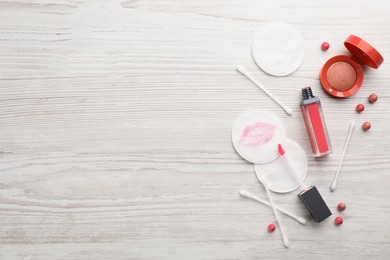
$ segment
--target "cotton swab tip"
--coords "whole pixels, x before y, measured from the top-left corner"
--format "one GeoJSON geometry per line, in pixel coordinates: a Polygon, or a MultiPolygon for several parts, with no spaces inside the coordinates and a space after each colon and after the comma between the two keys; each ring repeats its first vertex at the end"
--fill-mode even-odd
{"type": "Polygon", "coordinates": [[[239,193],[242,197],[252,198],[253,196],[246,191],[244,190],[240,190],[239,193]]]}
{"type": "Polygon", "coordinates": [[[334,192],[336,189],[337,185],[337,181],[335,180],[331,183],[330,190],[332,192],[334,192]]]}
{"type": "Polygon", "coordinates": [[[247,73],[246,72],[246,71],[242,66],[238,65],[236,68],[237,71],[243,74],[247,73]]]}
{"type": "Polygon", "coordinates": [[[287,114],[291,116],[293,114],[293,110],[290,108],[286,106],[283,106],[283,108],[287,114]]]}
{"type": "Polygon", "coordinates": [[[246,77],[251,81],[261,90],[278,104],[281,108],[285,110],[285,111],[288,115],[292,115],[293,113],[292,109],[291,109],[278,100],[277,98],[264,87],[258,82],[247,72],[245,68],[239,65],[237,65],[236,70],[240,73],[246,77]]]}
{"type": "Polygon", "coordinates": [[[333,192],[336,190],[338,179],[346,152],[349,145],[350,139],[352,135],[353,131],[355,127],[355,121],[351,121],[349,127],[348,134],[345,142],[343,151],[341,156],[339,162],[334,178],[330,186],[330,190],[333,192]]]}
{"type": "Polygon", "coordinates": [[[283,148],[281,144],[278,144],[278,152],[282,157],[285,153],[285,150],[283,148]]]}

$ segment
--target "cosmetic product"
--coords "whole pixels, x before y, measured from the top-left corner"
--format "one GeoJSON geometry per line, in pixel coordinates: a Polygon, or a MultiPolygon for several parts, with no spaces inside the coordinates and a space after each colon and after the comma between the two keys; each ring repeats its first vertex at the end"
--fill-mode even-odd
{"type": "Polygon", "coordinates": [[[330,45],[328,42],[324,42],[321,44],[321,48],[324,52],[325,51],[329,49],[330,45]]]}
{"type": "Polygon", "coordinates": [[[338,226],[342,224],[343,222],[343,218],[339,216],[340,217],[336,217],[335,220],[335,225],[338,226]]]}
{"type": "Polygon", "coordinates": [[[322,68],[320,74],[320,79],[322,86],[327,93],[335,97],[340,98],[348,97],[356,93],[362,85],[364,72],[363,71],[362,64],[364,64],[375,69],[379,68],[384,60],[380,53],[372,46],[362,39],[354,35],[350,35],[344,42],[345,46],[353,56],[340,55],[333,57],[326,62],[322,68]]]}
{"type": "Polygon", "coordinates": [[[370,94],[368,98],[369,103],[374,103],[378,100],[378,96],[375,94],[370,94]]]}
{"type": "Polygon", "coordinates": [[[302,90],[303,99],[300,104],[303,117],[311,145],[312,151],[314,157],[319,157],[324,156],[332,152],[332,149],[325,121],[322,110],[321,103],[319,98],[314,96],[310,87],[307,87],[302,90]]]}
{"type": "Polygon", "coordinates": [[[285,151],[281,144],[278,144],[278,152],[288,166],[292,174],[296,177],[296,181],[300,184],[302,191],[298,195],[313,218],[317,223],[321,222],[332,214],[318,191],[315,186],[311,186],[307,188],[306,186],[300,178],[296,168],[294,166],[289,157],[286,156],[285,151]]]}
{"type": "Polygon", "coordinates": [[[267,228],[270,233],[274,232],[276,228],[277,227],[273,224],[269,224],[267,228]]]}
{"type": "Polygon", "coordinates": [[[368,131],[371,127],[371,123],[366,121],[366,123],[365,121],[362,125],[362,128],[364,131],[368,131]]]}
{"type": "Polygon", "coordinates": [[[335,176],[331,184],[330,189],[332,192],[336,189],[337,185],[338,179],[343,161],[348,147],[349,145],[350,139],[352,135],[353,131],[355,127],[355,121],[351,121],[350,123],[348,132],[346,140],[342,154],[337,168],[335,176]]]}
{"type": "Polygon", "coordinates": [[[356,111],[359,113],[363,112],[365,108],[363,104],[358,104],[356,107],[356,111]]]}
{"type": "Polygon", "coordinates": [[[344,203],[339,203],[337,209],[338,207],[338,211],[340,211],[340,212],[345,210],[346,208],[346,204],[344,203]]]}
{"type": "Polygon", "coordinates": [[[332,215],[332,214],[322,197],[319,192],[315,186],[310,186],[306,191],[302,191],[302,192],[298,194],[299,197],[313,218],[315,222],[319,223],[326,219],[327,218],[332,215]]]}

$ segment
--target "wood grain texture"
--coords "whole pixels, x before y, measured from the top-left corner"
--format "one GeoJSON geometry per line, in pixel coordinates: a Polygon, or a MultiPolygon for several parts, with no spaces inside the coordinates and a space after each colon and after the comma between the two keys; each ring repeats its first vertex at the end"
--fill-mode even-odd
{"type": "MultiPolygon", "coordinates": [[[[344,100],[333,100],[320,89],[318,74],[323,63],[332,56],[346,52],[341,42],[351,33],[360,35],[380,50],[386,60],[390,55],[390,1],[334,1],[164,0],[90,1],[68,0],[0,1],[0,259],[300,259],[308,257],[315,259],[387,259],[390,252],[390,157],[389,153],[390,139],[390,67],[386,61],[379,70],[366,69],[364,86],[355,96],[344,100]],[[300,89],[309,84],[321,98],[334,150],[330,157],[319,161],[309,158],[309,171],[306,182],[317,186],[336,216],[336,204],[342,201],[348,205],[342,215],[346,222],[340,227],[334,227],[332,217],[319,225],[310,222],[306,227],[282,215],[291,244],[290,249],[284,249],[278,232],[269,235],[265,227],[274,220],[271,209],[240,197],[237,192],[243,188],[262,198],[266,197],[265,190],[256,180],[252,166],[237,155],[230,142],[231,127],[236,117],[245,110],[267,110],[281,117],[288,126],[287,133],[309,153],[309,144],[299,111],[300,89]],[[305,61],[298,71],[288,77],[276,78],[268,76],[256,67],[250,55],[251,41],[258,27],[272,20],[288,22],[302,32],[306,45],[305,61]],[[338,189],[332,194],[329,189],[344,143],[349,123],[353,118],[359,127],[364,120],[372,122],[372,129],[365,133],[358,128],[353,135],[340,177],[338,189]],[[243,65],[276,95],[295,111],[291,118],[234,69],[239,64],[243,65]],[[366,103],[367,96],[376,91],[380,100],[374,105],[367,104],[364,113],[358,114],[353,110],[357,103],[366,103]],[[320,50],[321,41],[329,41],[332,47],[326,53],[320,50]]],[[[300,215],[306,214],[295,193],[272,196],[278,205],[300,215]]]]}

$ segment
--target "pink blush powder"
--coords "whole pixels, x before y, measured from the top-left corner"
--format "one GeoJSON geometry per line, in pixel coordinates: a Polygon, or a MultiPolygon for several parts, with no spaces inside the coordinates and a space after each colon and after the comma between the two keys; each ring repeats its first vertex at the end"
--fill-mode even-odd
{"type": "Polygon", "coordinates": [[[356,72],[353,66],[346,62],[336,62],[330,66],[327,72],[327,79],[329,84],[336,90],[341,92],[349,90],[351,88],[355,85],[356,79],[357,77],[356,72]]]}

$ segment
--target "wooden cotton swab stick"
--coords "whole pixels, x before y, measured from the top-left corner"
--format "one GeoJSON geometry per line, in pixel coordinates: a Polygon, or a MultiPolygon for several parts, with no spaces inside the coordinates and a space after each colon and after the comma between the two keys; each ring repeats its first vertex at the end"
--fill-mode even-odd
{"type": "Polygon", "coordinates": [[[272,199],[271,193],[268,187],[268,185],[265,179],[261,179],[261,178],[256,171],[256,175],[258,179],[263,185],[266,191],[269,198],[270,204],[275,216],[276,220],[279,226],[283,241],[285,247],[288,248],[289,246],[289,242],[287,236],[284,231],[284,226],[283,228],[282,223],[280,220],[278,212],[277,212],[272,199]]]}
{"type": "Polygon", "coordinates": [[[285,105],[280,101],[271,93],[264,87],[258,82],[241,66],[237,66],[237,71],[241,73],[241,74],[245,76],[251,81],[261,90],[278,104],[281,108],[285,110],[285,111],[288,115],[292,115],[293,111],[289,107],[285,105]]]}
{"type": "Polygon", "coordinates": [[[335,176],[330,186],[330,190],[333,192],[336,189],[341,167],[343,162],[346,151],[349,145],[350,139],[352,135],[355,125],[355,121],[351,121],[347,137],[342,154],[337,168],[335,176]]]}
{"type": "MultiPolygon", "coordinates": [[[[276,209],[280,212],[292,218],[300,223],[304,225],[308,222],[307,221],[305,218],[298,216],[297,216],[290,212],[286,210],[279,207],[280,206],[275,206],[276,209]]],[[[246,198],[251,199],[269,207],[271,207],[270,203],[255,196],[244,190],[240,190],[239,193],[241,196],[246,198]]]]}

